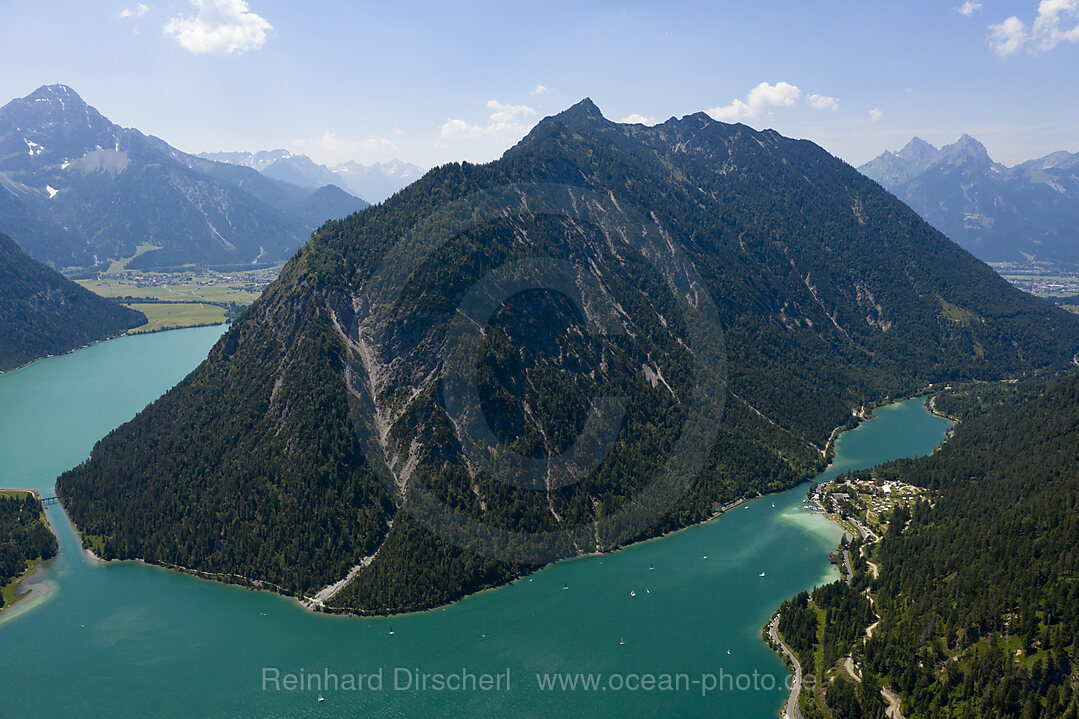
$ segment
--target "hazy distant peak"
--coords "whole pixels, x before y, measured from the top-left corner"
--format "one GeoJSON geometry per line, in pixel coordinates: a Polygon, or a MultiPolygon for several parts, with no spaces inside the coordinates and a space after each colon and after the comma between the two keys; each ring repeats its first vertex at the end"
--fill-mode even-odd
{"type": "Polygon", "coordinates": [[[29,95],[11,101],[0,110],[19,113],[21,119],[29,122],[38,121],[54,121],[65,118],[69,120],[92,125],[104,122],[111,126],[113,125],[94,108],[86,103],[79,94],[65,84],[43,85],[29,95]]]}
{"type": "Polygon", "coordinates": [[[1079,224],[1079,155],[1062,150],[1010,167],[993,161],[983,144],[965,132],[954,142],[934,151],[931,145],[916,138],[897,153],[886,152],[859,168],[862,173],[878,182],[953,240],[986,262],[1051,262],[1063,268],[1079,267],[1079,253],[1075,241],[1075,228],[1079,224]]]}
{"type": "Polygon", "coordinates": [[[353,160],[332,166],[318,164],[306,155],[282,149],[272,150],[201,153],[199,157],[209,160],[248,167],[269,177],[303,187],[315,189],[332,184],[370,202],[378,202],[388,197],[424,174],[424,169],[396,158],[387,161],[367,165],[353,160]]]}
{"type": "MultiPolygon", "coordinates": [[[[0,108],[0,173],[4,192],[0,193],[0,225],[36,258],[61,267],[88,267],[131,256],[150,237],[160,249],[141,254],[128,268],[190,264],[249,264],[285,260],[325,219],[342,217],[367,205],[340,191],[313,192],[325,184],[340,184],[332,173],[309,188],[272,175],[207,161],[177,150],[163,140],[114,124],[66,85],[47,85],[0,108]]],[[[228,158],[237,165],[244,157],[228,158]]]]}
{"type": "Polygon", "coordinates": [[[32,93],[23,99],[30,101],[53,101],[65,105],[70,102],[82,106],[86,104],[84,100],[73,89],[66,85],[62,84],[53,84],[51,85],[44,85],[40,87],[32,93]]]}
{"type": "Polygon", "coordinates": [[[981,167],[987,167],[994,164],[984,145],[969,135],[964,133],[956,142],[941,148],[934,160],[934,164],[963,165],[973,165],[981,167]]]}
{"type": "Polygon", "coordinates": [[[918,137],[914,137],[900,150],[895,155],[906,162],[927,163],[939,152],[938,148],[918,137]]]}
{"type": "Polygon", "coordinates": [[[1029,169],[1047,170],[1054,169],[1067,169],[1079,167],[1079,153],[1072,153],[1061,150],[1049,154],[1043,157],[1035,159],[1019,165],[1020,168],[1029,169]]]}

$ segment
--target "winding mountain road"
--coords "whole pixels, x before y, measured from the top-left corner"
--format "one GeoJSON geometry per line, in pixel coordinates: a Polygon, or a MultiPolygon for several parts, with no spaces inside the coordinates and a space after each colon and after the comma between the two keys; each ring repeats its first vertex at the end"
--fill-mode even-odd
{"type": "Polygon", "coordinates": [[[793,663],[794,669],[794,676],[786,708],[784,715],[785,719],[802,719],[799,706],[799,698],[802,681],[802,669],[799,661],[794,654],[778,635],[778,628],[779,614],[777,614],[768,627],[769,637],[780,646],[793,663]]]}
{"type": "Polygon", "coordinates": [[[882,687],[881,694],[887,703],[886,716],[890,719],[905,719],[901,711],[901,703],[900,699],[896,693],[888,687],[882,687]]]}

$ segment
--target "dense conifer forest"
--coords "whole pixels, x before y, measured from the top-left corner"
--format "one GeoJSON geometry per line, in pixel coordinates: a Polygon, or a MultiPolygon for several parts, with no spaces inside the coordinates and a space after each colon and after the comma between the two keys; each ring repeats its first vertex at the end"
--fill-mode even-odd
{"type": "MultiPolygon", "coordinates": [[[[57,551],[56,539],[46,522],[41,505],[35,496],[28,493],[24,496],[0,495],[0,588],[21,574],[32,560],[53,558],[57,551]]],[[[6,603],[4,597],[0,593],[0,608],[6,603]]]]}
{"type": "Polygon", "coordinates": [[[880,573],[873,579],[857,542],[851,547],[856,560],[853,585],[837,582],[784,603],[779,630],[806,666],[826,677],[822,703],[802,700],[804,716],[849,719],[885,716],[879,688],[887,685],[901,697],[903,714],[909,719],[996,717],[1022,719],[1077,716],[1079,712],[1079,433],[1079,375],[1066,378],[1040,378],[1018,383],[978,383],[936,396],[935,407],[961,420],[952,439],[930,457],[892,462],[873,471],[881,481],[900,480],[932,490],[912,511],[897,507],[879,544],[867,548],[880,573]],[[839,658],[851,654],[860,666],[860,683],[840,669],[839,658]],[[878,616],[880,621],[863,647],[861,637],[878,616]],[[870,607],[863,589],[875,598],[870,607]]]}
{"type": "Polygon", "coordinates": [[[0,371],[8,370],[45,356],[64,353],[95,341],[118,335],[129,329],[146,323],[145,316],[116,302],[102,298],[68,280],[57,272],[31,259],[6,235],[0,234],[0,371]]]}

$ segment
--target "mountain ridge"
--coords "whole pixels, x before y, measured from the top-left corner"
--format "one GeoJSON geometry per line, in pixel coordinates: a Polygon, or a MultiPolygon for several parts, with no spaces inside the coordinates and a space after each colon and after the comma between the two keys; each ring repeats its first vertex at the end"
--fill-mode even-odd
{"type": "Polygon", "coordinates": [[[116,336],[147,321],[142,314],[94,294],[27,256],[10,237],[0,233],[0,372],[11,370],[42,357],[65,353],[94,342],[116,336]]]}
{"type": "Polygon", "coordinates": [[[251,168],[267,176],[304,187],[317,187],[327,185],[337,185],[369,202],[376,203],[384,200],[420,177],[426,170],[398,159],[366,165],[353,160],[331,166],[317,164],[306,155],[281,149],[252,152],[203,152],[198,155],[203,158],[251,168]]]}
{"type": "Polygon", "coordinates": [[[58,267],[93,267],[133,256],[141,244],[159,247],[132,260],[131,269],[192,264],[234,265],[283,261],[328,217],[343,216],[367,206],[360,198],[338,198],[329,216],[312,217],[304,212],[311,191],[268,178],[250,170],[203,160],[177,150],[163,140],[111,122],[66,85],[43,86],[26,97],[10,101],[0,109],[0,225],[36,259],[58,267]]]}
{"type": "Polygon", "coordinates": [[[717,504],[793,486],[821,469],[832,429],[852,422],[852,408],[915,392],[929,382],[960,377],[996,377],[1071,364],[1079,334],[1079,319],[1019,292],[872,182],[813,143],[695,115],[649,127],[610,123],[589,100],[542,121],[500,160],[487,164],[453,163],[439,167],[382,204],[322,227],[190,377],[96,446],[88,463],[60,478],[58,490],[86,540],[108,559],[130,557],[268,582],[328,610],[382,613],[424,609],[512,579],[554,557],[597,551],[704,520],[717,504]],[[648,527],[622,539],[607,521],[633,509],[695,416],[694,385],[704,353],[694,338],[703,329],[680,309],[686,297],[711,295],[723,333],[726,404],[701,470],[648,527]],[[457,403],[452,347],[477,325],[475,391],[488,431],[457,403]],[[577,453],[577,439],[603,436],[590,422],[604,397],[623,398],[622,427],[596,465],[577,453]],[[488,528],[471,538],[444,534],[430,508],[442,506],[458,520],[488,528]],[[518,457],[506,478],[487,470],[477,445],[518,457]],[[579,274],[556,292],[541,290],[538,266],[579,274]],[[493,310],[487,317],[467,309],[471,297],[493,310]],[[593,468],[576,482],[563,482],[579,465],[593,468]],[[183,519],[160,498],[171,497],[185,507],[183,519]],[[346,586],[329,598],[321,591],[347,577],[346,586]],[[484,544],[485,536],[518,538],[484,544]]]}
{"type": "Polygon", "coordinates": [[[938,149],[916,137],[899,152],[886,151],[858,169],[904,201],[935,227],[986,262],[1053,263],[1067,270],[1079,268],[1079,230],[1079,154],[1060,151],[1010,167],[994,162],[983,145],[965,133],[955,142],[938,149]]]}

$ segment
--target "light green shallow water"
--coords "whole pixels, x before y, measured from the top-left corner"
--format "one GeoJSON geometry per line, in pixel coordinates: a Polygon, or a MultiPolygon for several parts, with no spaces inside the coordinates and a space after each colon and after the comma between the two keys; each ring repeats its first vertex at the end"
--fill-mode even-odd
{"type": "MultiPolygon", "coordinates": [[[[71,524],[57,505],[47,510],[60,538],[61,554],[51,563],[30,598],[0,617],[0,715],[7,717],[131,717],[662,716],[775,717],[785,698],[785,668],[759,639],[759,629],[782,600],[835,576],[825,557],[841,536],[836,526],[801,509],[804,487],[749,503],[715,521],[609,555],[562,562],[510,586],[476,595],[444,609],[398,618],[366,619],[314,615],[283,598],[219,584],[133,563],[96,564],[84,557],[71,524]],[[355,691],[307,691],[263,690],[264,667],[345,674],[382,672],[382,689],[355,691]],[[449,691],[396,689],[397,667],[426,672],[510,673],[510,691],[449,691]],[[603,673],[602,690],[540,691],[535,674],[550,672],[603,673]],[[613,674],[685,674],[674,691],[619,690],[613,674]],[[740,691],[730,686],[739,673],[775,676],[778,688],[740,691]],[[701,692],[709,674],[726,683],[712,692],[701,692]]],[[[204,357],[222,329],[202,328],[114,340],[0,376],[0,486],[29,487],[50,495],[56,475],[86,458],[94,442],[177,382],[204,357]]],[[[913,400],[878,410],[875,418],[839,439],[837,460],[828,475],[894,458],[928,453],[944,439],[948,425],[913,400]]]]}

